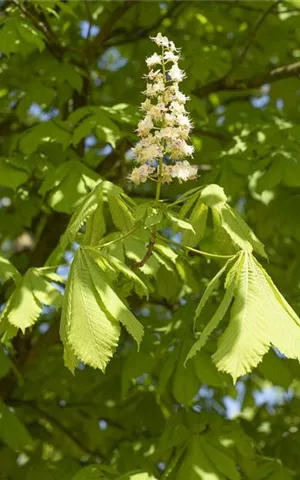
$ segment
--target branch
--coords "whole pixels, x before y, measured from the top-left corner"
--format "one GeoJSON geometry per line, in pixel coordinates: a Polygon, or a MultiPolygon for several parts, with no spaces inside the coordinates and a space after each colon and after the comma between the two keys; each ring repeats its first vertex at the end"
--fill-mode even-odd
{"type": "Polygon", "coordinates": [[[64,52],[64,48],[62,46],[59,42],[51,28],[45,15],[42,22],[40,18],[36,17],[34,10],[34,6],[28,5],[27,3],[26,7],[21,3],[17,0],[13,0],[13,2],[26,18],[28,18],[37,30],[41,32],[44,36],[50,50],[57,59],[60,60],[64,52]],[[47,29],[50,28],[50,30],[47,29]]]}
{"type": "Polygon", "coordinates": [[[102,176],[104,176],[108,179],[108,175],[113,167],[115,167],[118,161],[124,156],[126,151],[132,146],[132,144],[128,138],[122,138],[118,143],[115,149],[109,154],[108,154],[95,170],[95,172],[102,176]]]}
{"type": "Polygon", "coordinates": [[[50,423],[54,427],[61,433],[74,443],[84,455],[99,457],[103,459],[103,454],[98,452],[89,450],[86,446],[84,442],[77,437],[66,427],[55,417],[49,413],[49,409],[45,410],[40,407],[39,405],[32,401],[28,401],[9,399],[7,403],[9,406],[18,407],[29,407],[50,423]]]}
{"type": "MultiPolygon", "coordinates": [[[[222,0],[222,3],[226,5],[234,6],[243,10],[253,12],[263,13],[264,11],[264,9],[252,5],[248,5],[243,2],[242,2],[239,0],[222,0]]],[[[297,9],[293,9],[291,10],[285,10],[284,13],[288,13],[292,11],[294,11],[297,9]]],[[[296,10],[300,13],[299,9],[296,10]]],[[[276,15],[274,12],[270,12],[273,14],[273,13],[276,15]]]]}
{"type": "Polygon", "coordinates": [[[208,137],[213,138],[222,142],[230,142],[232,139],[232,137],[223,133],[205,130],[198,128],[194,128],[193,130],[193,134],[197,134],[201,136],[205,136],[208,137]]]}
{"type": "Polygon", "coordinates": [[[193,92],[196,96],[203,97],[209,95],[210,93],[222,91],[242,91],[260,87],[261,86],[266,83],[272,83],[285,78],[296,77],[300,75],[300,61],[296,62],[272,69],[272,70],[263,74],[253,77],[242,79],[232,79],[232,74],[244,60],[256,36],[259,29],[267,17],[278,5],[283,0],[277,0],[269,6],[255,24],[251,32],[249,39],[233,67],[221,78],[195,89],[193,92]]]}
{"type": "Polygon", "coordinates": [[[257,88],[267,83],[272,83],[283,79],[300,76],[300,60],[291,64],[284,65],[273,69],[263,74],[249,78],[232,80],[227,78],[227,75],[219,79],[200,87],[196,88],[193,92],[196,96],[203,97],[215,92],[226,91],[242,91],[257,88]]]}
{"type": "Polygon", "coordinates": [[[246,57],[249,50],[251,46],[255,40],[258,32],[263,23],[268,16],[275,8],[279,4],[281,0],[276,0],[276,2],[272,3],[271,4],[263,13],[256,23],[255,24],[251,31],[248,41],[239,56],[236,62],[229,71],[226,76],[228,79],[232,74],[241,64],[246,57]]]}
{"type": "Polygon", "coordinates": [[[108,43],[108,46],[116,46],[131,43],[136,41],[142,38],[144,38],[150,33],[158,29],[163,21],[168,17],[172,17],[172,21],[174,22],[174,16],[175,12],[178,13],[179,7],[185,3],[181,1],[176,1],[158,20],[147,28],[140,29],[136,28],[130,32],[126,31],[124,33],[124,38],[108,43]]]}
{"type": "Polygon", "coordinates": [[[107,19],[101,26],[101,29],[98,35],[94,37],[93,41],[89,43],[88,47],[91,52],[97,50],[99,54],[100,47],[103,47],[104,43],[111,37],[113,36],[113,27],[128,10],[133,6],[134,6],[137,0],[125,0],[124,4],[117,7],[107,19]]]}

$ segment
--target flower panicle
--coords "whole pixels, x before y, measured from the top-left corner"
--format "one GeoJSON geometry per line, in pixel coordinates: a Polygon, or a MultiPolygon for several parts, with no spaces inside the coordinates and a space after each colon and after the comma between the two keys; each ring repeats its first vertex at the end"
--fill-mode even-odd
{"type": "Polygon", "coordinates": [[[185,157],[193,157],[194,147],[188,141],[190,132],[192,128],[192,123],[184,106],[189,99],[179,90],[179,84],[185,77],[185,73],[177,66],[181,55],[174,43],[160,33],[150,38],[161,50],[161,54],[155,53],[145,60],[148,68],[146,89],[144,93],[146,97],[140,108],[144,113],[144,118],[138,123],[137,134],[141,138],[132,150],[136,161],[140,166],[133,169],[129,177],[132,182],[138,185],[145,182],[149,179],[158,179],[163,183],[171,183],[176,177],[180,183],[197,178],[197,167],[189,164],[185,157]],[[159,163],[162,163],[162,168],[159,168],[159,163]]]}

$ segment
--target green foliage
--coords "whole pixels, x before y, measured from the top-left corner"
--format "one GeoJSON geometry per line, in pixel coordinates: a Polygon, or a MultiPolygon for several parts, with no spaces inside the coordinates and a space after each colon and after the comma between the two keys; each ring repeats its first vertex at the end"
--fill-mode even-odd
{"type": "MultiPolygon", "coordinates": [[[[209,336],[217,327],[225,315],[232,300],[234,298],[231,310],[229,326],[219,338],[217,351],[213,356],[214,361],[219,369],[231,374],[235,382],[238,377],[251,371],[261,360],[263,356],[269,349],[271,345],[279,349],[281,353],[290,358],[300,359],[298,351],[298,344],[300,336],[300,319],[278,291],[272,281],[263,268],[251,254],[245,252],[239,256],[227,275],[225,284],[226,292],[222,301],[212,319],[206,326],[201,335],[190,351],[187,358],[191,358],[194,354],[204,346],[209,336]]],[[[216,283],[228,265],[228,262],[209,284],[196,311],[196,318],[199,316],[207,300],[212,293],[216,283]]]]}
{"type": "Polygon", "coordinates": [[[90,366],[104,370],[118,343],[120,332],[119,321],[123,324],[139,345],[144,331],[141,325],[126,307],[109,284],[105,271],[100,265],[96,265],[95,260],[89,250],[79,249],[75,254],[67,284],[62,314],[61,336],[66,350],[65,361],[67,366],[74,372],[74,361],[70,362],[68,358],[70,352],[82,361],[90,366]]]}
{"type": "Polygon", "coordinates": [[[21,0],[1,3],[0,36],[0,288],[0,480],[290,480],[299,478],[300,339],[299,114],[299,2],[244,1],[236,2],[166,2],[21,0]],[[164,184],[161,190],[151,181],[135,186],[127,180],[134,163],[132,155],[145,80],[145,58],[154,52],[148,37],[161,31],[181,49],[180,65],[187,73],[181,89],[191,99],[186,103],[194,128],[190,141],[196,148],[191,163],[199,168],[196,181],[164,184]]]}
{"type": "Polygon", "coordinates": [[[52,208],[60,212],[72,213],[74,210],[95,184],[99,177],[92,171],[80,162],[71,160],[71,161],[64,163],[47,176],[41,186],[39,192],[46,200],[47,204],[52,208]]]}
{"type": "MultiPolygon", "coordinates": [[[[11,295],[4,308],[1,315],[0,326],[1,332],[6,339],[6,329],[8,325],[8,332],[15,332],[15,328],[20,328],[23,333],[26,328],[32,327],[39,317],[44,305],[54,305],[59,306],[61,296],[59,291],[50,283],[53,279],[53,274],[50,273],[47,268],[43,269],[30,268],[16,285],[15,289],[11,295]]],[[[56,281],[62,282],[59,276],[54,276],[56,281]]]]}
{"type": "Polygon", "coordinates": [[[7,446],[14,450],[20,451],[25,447],[32,442],[30,435],[26,428],[23,424],[18,418],[13,411],[10,410],[6,405],[1,402],[0,405],[0,437],[7,446]]]}

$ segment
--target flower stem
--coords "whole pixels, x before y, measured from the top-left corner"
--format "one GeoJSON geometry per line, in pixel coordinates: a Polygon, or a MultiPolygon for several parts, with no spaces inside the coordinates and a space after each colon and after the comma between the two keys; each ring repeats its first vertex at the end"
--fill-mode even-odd
{"type": "MultiPolygon", "coordinates": [[[[141,268],[148,260],[151,256],[155,245],[155,241],[157,233],[157,226],[153,225],[151,230],[149,242],[147,250],[144,256],[140,261],[133,264],[132,268],[141,268]]],[[[163,158],[159,158],[158,171],[156,190],[155,199],[155,207],[157,208],[159,207],[159,203],[161,192],[162,184],[163,162],[163,158]]],[[[164,47],[162,47],[162,52],[161,56],[162,64],[163,77],[164,85],[166,82],[166,72],[164,58],[164,47]]]]}
{"type": "Polygon", "coordinates": [[[158,178],[156,190],[155,200],[155,204],[156,208],[158,206],[161,192],[162,182],[162,174],[163,162],[162,157],[160,160],[159,158],[158,174],[158,178]]]}

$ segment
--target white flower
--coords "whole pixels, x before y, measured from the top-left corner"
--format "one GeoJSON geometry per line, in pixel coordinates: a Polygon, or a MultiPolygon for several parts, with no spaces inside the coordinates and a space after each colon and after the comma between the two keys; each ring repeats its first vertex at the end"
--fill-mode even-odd
{"type": "Polygon", "coordinates": [[[181,115],[177,115],[177,121],[179,126],[185,128],[183,129],[187,129],[189,132],[192,127],[191,121],[190,120],[187,115],[179,114],[181,115]]]}
{"type": "Polygon", "coordinates": [[[192,166],[188,161],[185,161],[181,162],[177,162],[172,168],[171,176],[174,178],[178,178],[179,182],[195,179],[197,176],[197,170],[198,170],[196,166],[192,166]]]}
{"type": "Polygon", "coordinates": [[[163,147],[159,144],[154,136],[149,134],[148,136],[143,138],[137,143],[136,147],[132,149],[136,159],[136,161],[142,164],[148,161],[154,161],[163,157],[163,147]]]}
{"type": "Polygon", "coordinates": [[[155,132],[155,136],[160,139],[171,139],[176,137],[177,135],[176,128],[174,128],[170,126],[162,128],[161,129],[155,132]]]}
{"type": "Polygon", "coordinates": [[[190,145],[185,143],[184,150],[186,156],[192,156],[194,152],[194,146],[190,145]]]}
{"type": "Polygon", "coordinates": [[[149,111],[149,113],[154,121],[161,121],[163,117],[164,112],[166,109],[165,104],[163,103],[159,103],[156,105],[152,105],[149,111]]]}
{"type": "Polygon", "coordinates": [[[152,106],[151,102],[149,98],[147,98],[141,105],[141,109],[144,111],[148,111],[151,107],[152,106]]]}
{"type": "Polygon", "coordinates": [[[175,115],[174,117],[174,114],[166,113],[164,119],[165,117],[165,121],[167,125],[174,126],[177,120],[175,115]]]}
{"type": "Polygon", "coordinates": [[[172,80],[173,81],[177,82],[181,82],[184,78],[184,72],[179,68],[177,64],[174,64],[168,72],[172,80]]]}
{"type": "Polygon", "coordinates": [[[187,100],[189,100],[189,97],[188,97],[181,92],[180,92],[178,88],[177,90],[174,94],[174,96],[179,103],[184,103],[182,104],[186,103],[187,100]]]}
{"type": "Polygon", "coordinates": [[[157,159],[162,158],[163,154],[163,150],[161,146],[153,143],[154,144],[151,144],[146,148],[144,152],[144,156],[147,160],[152,161],[156,160],[157,159]]]}
{"type": "Polygon", "coordinates": [[[155,65],[160,64],[161,64],[162,60],[161,61],[161,56],[156,53],[154,53],[154,54],[146,59],[146,63],[149,68],[150,68],[155,65]]]}
{"type": "Polygon", "coordinates": [[[156,92],[154,84],[150,83],[147,83],[146,90],[145,92],[144,92],[147,97],[151,97],[150,98],[155,96],[156,94],[156,92]]]}
{"type": "MultiPolygon", "coordinates": [[[[173,51],[167,51],[165,52],[164,53],[164,58],[166,62],[171,61],[175,63],[177,63],[179,59],[179,56],[174,54],[173,51]]],[[[175,45],[174,46],[175,48],[175,45]]]]}
{"type": "Polygon", "coordinates": [[[146,96],[150,97],[157,96],[157,94],[164,91],[165,90],[165,86],[163,80],[159,80],[155,82],[151,84],[152,83],[148,83],[146,89],[146,93],[145,91],[146,96]]]}
{"type": "Polygon", "coordinates": [[[137,185],[141,183],[145,183],[146,182],[148,178],[155,169],[152,167],[146,164],[143,165],[137,168],[134,168],[131,173],[128,177],[131,181],[137,185]]]}
{"type": "Polygon", "coordinates": [[[145,94],[147,98],[141,105],[141,109],[145,114],[143,119],[138,124],[137,133],[141,139],[132,150],[136,161],[140,166],[133,169],[128,178],[136,184],[144,183],[149,177],[163,183],[169,183],[176,177],[180,183],[197,177],[197,167],[191,166],[185,158],[193,155],[194,147],[188,143],[188,139],[192,124],[185,109],[185,104],[188,99],[179,89],[179,83],[184,77],[184,73],[178,66],[179,55],[175,45],[159,32],[155,37],[151,38],[161,49],[160,56],[156,53],[146,59],[149,71],[146,76],[147,82],[145,94]],[[174,165],[165,165],[162,161],[164,155],[173,161],[174,165]],[[167,62],[171,62],[171,68],[166,69],[167,62]]]}
{"type": "Polygon", "coordinates": [[[144,119],[139,122],[137,131],[139,135],[143,137],[144,136],[148,135],[148,134],[153,127],[153,123],[150,115],[148,114],[144,119]]]}
{"type": "Polygon", "coordinates": [[[180,50],[178,49],[177,49],[173,41],[167,41],[169,42],[168,45],[169,50],[171,50],[173,52],[177,52],[180,50]]]}
{"type": "Polygon", "coordinates": [[[183,104],[175,101],[172,101],[170,105],[170,109],[171,109],[173,113],[181,115],[184,113],[186,113],[185,108],[183,104]]]}
{"type": "Polygon", "coordinates": [[[151,69],[147,76],[148,79],[152,81],[154,80],[157,81],[163,81],[163,76],[159,69],[155,71],[151,69]]]}
{"type": "Polygon", "coordinates": [[[172,42],[169,42],[168,38],[166,36],[162,36],[161,32],[156,35],[156,37],[151,37],[149,38],[159,46],[168,48],[169,44],[170,43],[174,44],[172,45],[169,46],[172,47],[173,45],[175,49],[175,47],[174,43],[172,42]]]}
{"type": "Polygon", "coordinates": [[[187,156],[191,156],[193,154],[194,148],[193,146],[187,144],[186,141],[180,138],[172,138],[170,142],[168,142],[167,146],[170,158],[175,160],[180,159],[181,159],[187,156]]]}
{"type": "Polygon", "coordinates": [[[172,172],[173,166],[169,165],[163,165],[162,172],[162,182],[165,183],[171,183],[172,181],[172,172]]]}

